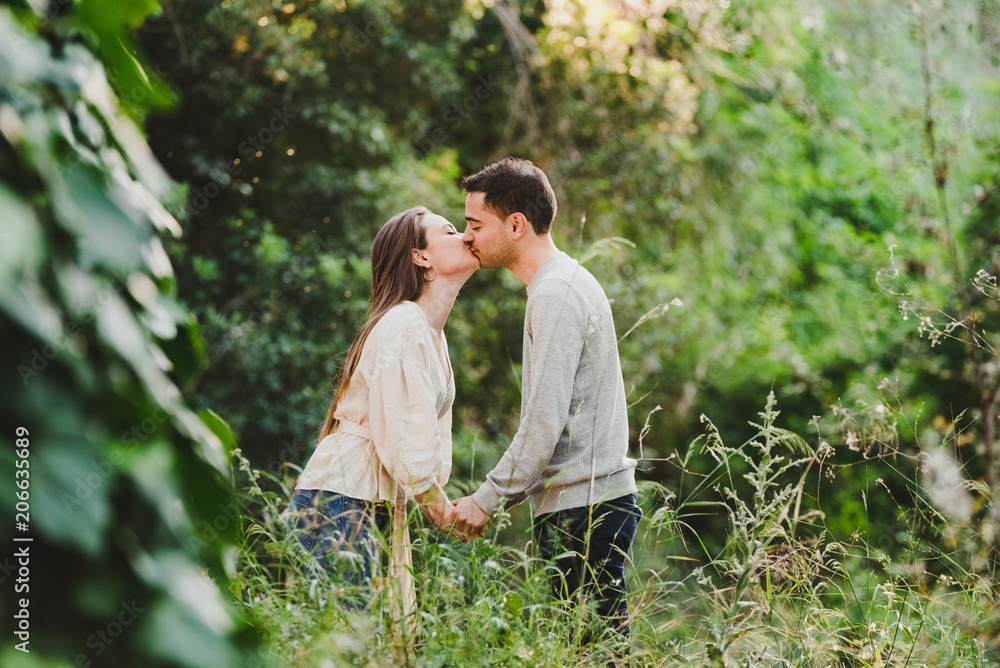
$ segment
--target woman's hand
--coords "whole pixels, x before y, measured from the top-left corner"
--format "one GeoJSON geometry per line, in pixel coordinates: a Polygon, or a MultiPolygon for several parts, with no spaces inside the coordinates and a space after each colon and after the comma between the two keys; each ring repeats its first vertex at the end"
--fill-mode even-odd
{"type": "Polygon", "coordinates": [[[434,525],[444,532],[466,543],[469,539],[468,535],[457,530],[455,523],[457,518],[457,510],[439,484],[435,483],[430,489],[423,493],[414,496],[417,504],[434,525]]]}

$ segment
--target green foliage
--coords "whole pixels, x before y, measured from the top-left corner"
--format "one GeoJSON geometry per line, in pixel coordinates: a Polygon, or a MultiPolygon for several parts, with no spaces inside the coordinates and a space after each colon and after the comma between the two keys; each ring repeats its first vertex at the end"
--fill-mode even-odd
{"type": "MultiPolygon", "coordinates": [[[[644,445],[649,458],[664,458],[695,436],[701,411],[716,415],[721,432],[741,440],[748,435],[743,418],[774,387],[797,431],[837,401],[875,403],[881,379],[891,378],[908,421],[914,423],[921,406],[937,415],[976,401],[956,347],[944,358],[912,345],[913,330],[899,315],[897,299],[873,282],[894,243],[932,302],[948,299],[948,258],[925,145],[919,15],[882,2],[863,21],[850,12],[793,2],[744,4],[724,12],[713,6],[641,7],[626,15],[601,2],[559,5],[439,2],[428,6],[382,1],[345,4],[172,1],[164,14],[144,27],[139,40],[183,100],[169,115],[158,115],[148,123],[152,146],[174,177],[189,184],[187,204],[178,206],[192,233],[169,249],[178,268],[180,291],[204,325],[210,363],[185,389],[232,421],[246,451],[273,460],[279,446],[289,461],[303,462],[328,401],[327,385],[365,315],[367,250],[376,229],[391,213],[418,201],[458,220],[462,201],[455,180],[493,157],[514,152],[534,159],[550,173],[562,204],[554,232],[559,245],[579,257],[607,237],[625,237],[636,247],[587,259],[612,299],[620,333],[666,303],[675,305],[623,338],[621,348],[635,426],[657,405],[644,445]],[[944,367],[955,381],[929,406],[944,367]]],[[[480,430],[465,441],[493,447],[516,428],[518,363],[523,305],[516,280],[483,272],[471,279],[449,324],[463,425],[480,430]]],[[[958,193],[979,187],[968,230],[989,228],[996,161],[979,147],[991,145],[990,83],[960,66],[976,59],[976,44],[955,43],[964,13],[945,13],[928,48],[941,73],[930,84],[939,131],[954,149],[948,188],[958,193]]],[[[970,234],[980,269],[989,264],[990,236],[970,234]]],[[[655,464],[653,478],[671,475],[655,464]]]]}
{"type": "MultiPolygon", "coordinates": [[[[459,137],[497,132],[483,117],[500,116],[499,63],[486,67],[475,59],[501,45],[496,24],[477,25],[460,2],[441,2],[419,5],[390,2],[350,4],[313,1],[275,4],[173,0],[160,18],[145,25],[139,39],[170,85],[183,93],[179,105],[148,123],[151,143],[173,177],[189,184],[186,203],[175,208],[191,230],[184,240],[171,245],[181,296],[193,306],[203,327],[209,362],[184,388],[200,402],[216,408],[234,427],[245,450],[274,461],[304,462],[330,397],[328,387],[347,348],[366,317],[369,279],[367,255],[376,229],[393,213],[419,202],[455,220],[461,219],[461,196],[454,183],[461,169],[454,151],[444,149],[459,137]]],[[[468,388],[486,376],[496,376],[496,360],[475,355],[470,332],[485,328],[502,363],[519,357],[520,325],[499,329],[491,325],[497,317],[515,322],[523,316],[516,299],[479,277],[465,291],[494,296],[489,312],[465,311],[464,297],[456,317],[473,314],[466,331],[452,333],[452,351],[461,386],[468,388]]],[[[517,386],[508,382],[497,411],[506,430],[517,405],[517,386]]],[[[471,411],[490,405],[486,395],[463,403],[471,411]]]]}
{"type": "MultiPolygon", "coordinates": [[[[877,0],[863,8],[807,2],[680,3],[530,2],[267,2],[171,0],[162,15],[144,25],[137,40],[182,100],[173,110],[146,119],[153,151],[187,191],[173,206],[190,233],[167,247],[177,268],[179,293],[199,317],[209,362],[183,385],[193,403],[214,407],[232,426],[246,454],[274,476],[305,461],[329,400],[328,384],[366,314],[369,244],[382,220],[406,206],[420,202],[456,221],[463,216],[459,177],[506,153],[530,157],[549,173],[561,203],[553,234],[559,247],[585,260],[612,298],[630,404],[633,454],[641,456],[642,477],[674,490],[713,470],[710,462],[693,458],[687,475],[673,465],[702,429],[698,416],[710,414],[723,442],[744,443],[756,432],[747,420],[772,390],[791,431],[828,441],[854,458],[821,493],[795,496],[799,515],[823,509],[829,534],[841,542],[861,528],[893,554],[905,547],[894,504],[876,481],[903,495],[890,457],[910,457],[935,444],[950,444],[968,476],[995,489],[996,363],[997,303],[974,289],[978,270],[997,275],[997,82],[985,43],[969,36],[992,34],[989,11],[877,0]],[[931,331],[917,313],[955,336],[922,342],[931,331]],[[958,323],[979,323],[976,346],[958,323]]],[[[464,289],[447,329],[457,382],[454,480],[461,489],[472,486],[492,467],[516,428],[523,299],[519,282],[505,273],[478,272],[464,289]]],[[[729,544],[727,515],[711,504],[686,520],[704,540],[703,561],[729,544]]],[[[733,459],[735,493],[749,493],[751,463],[733,459]]],[[[525,522],[517,509],[502,540],[513,540],[525,522]]],[[[802,483],[816,483],[816,463],[802,483]]]]}
{"type": "Polygon", "coordinates": [[[198,528],[219,521],[219,510],[235,502],[221,442],[184,402],[171,374],[187,375],[200,364],[198,335],[187,310],[176,300],[174,277],[159,236],[181,232],[158,199],[170,185],[135,125],[123,113],[102,67],[80,36],[92,27],[107,59],[120,63],[126,56],[127,30],[157,5],[87,1],[79,12],[48,15],[0,5],[0,244],[3,278],[0,282],[0,342],[9,370],[0,380],[4,402],[0,415],[7,444],[0,452],[5,478],[19,487],[6,483],[2,499],[5,585],[18,593],[3,596],[0,611],[8,621],[27,606],[29,622],[13,622],[26,635],[5,634],[0,662],[7,666],[242,666],[256,642],[225,593],[236,523],[206,538],[198,528]]]}
{"type": "MultiPolygon", "coordinates": [[[[586,618],[553,606],[525,538],[526,511],[514,508],[509,525],[468,548],[445,540],[415,519],[422,634],[408,639],[386,637],[376,614],[348,615],[307,581],[278,517],[329,401],[327,385],[366,314],[370,239],[388,215],[418,202],[460,221],[459,177],[504,154],[528,156],[549,172],[561,203],[554,238],[597,274],[613,302],[648,513],[635,549],[633,656],[640,665],[832,664],[883,665],[983,665],[996,659],[996,442],[1000,300],[996,291],[1000,171],[995,1],[950,5],[875,0],[860,8],[802,1],[723,3],[492,2],[164,0],[162,11],[131,34],[158,3],[83,0],[73,3],[9,2],[0,7],[0,340],[12,362],[4,383],[3,428],[26,427],[31,444],[33,556],[32,602],[58,600],[58,607],[32,609],[32,656],[7,647],[0,662],[59,666],[79,656],[102,665],[245,665],[245,627],[219,590],[231,590],[279,663],[604,665],[609,646],[587,653],[573,644],[586,618]],[[252,481],[243,508],[228,491],[227,454],[252,481]],[[123,613],[131,623],[112,644],[96,636],[123,613]],[[235,579],[228,547],[249,513],[235,579]],[[128,117],[142,122],[154,155],[128,117]],[[770,395],[760,423],[746,422],[770,395]]],[[[517,427],[523,292],[511,275],[480,272],[467,285],[447,326],[458,388],[453,491],[468,491],[493,466],[517,427]]]]}
{"type": "MultiPolygon", "coordinates": [[[[199,554],[216,578],[225,579],[223,545],[240,512],[225,494],[223,451],[239,445],[266,473],[256,484],[239,599],[280,655],[305,665],[324,652],[348,662],[445,664],[454,659],[561,665],[586,661],[557,641],[566,623],[530,579],[541,566],[511,546],[523,540],[523,509],[494,541],[466,549],[422,532],[423,654],[412,656],[404,644],[373,645],[378,619],[347,617],[309,593],[276,523],[292,468],[304,462],[330,397],[327,386],[366,314],[370,239],[389,214],[420,202],[458,222],[463,216],[459,177],[506,153],[530,157],[550,174],[561,204],[553,233],[559,246],[587,263],[612,298],[631,409],[633,453],[640,455],[652,519],[640,546],[638,658],[722,665],[786,660],[904,664],[908,661],[978,665],[975,623],[994,635],[995,538],[986,520],[997,488],[998,306],[996,291],[999,197],[995,2],[951,6],[874,0],[862,8],[802,1],[723,3],[492,2],[167,0],[131,43],[129,32],[156,4],[86,0],[43,17],[20,2],[8,21],[0,103],[0,272],[5,344],[24,371],[6,380],[4,424],[25,422],[39,442],[38,480],[69,493],[94,470],[103,483],[67,515],[54,493],[36,507],[54,558],[72,554],[98,582],[126,582],[73,592],[72,624],[98,620],[136,586],[178,606],[166,576],[141,569],[129,548],[136,533],[146,554],[199,554]],[[973,493],[968,520],[943,520],[919,493],[924,453],[948,449],[973,493]],[[172,186],[114,102],[144,124],[154,156],[180,186],[172,186]],[[790,431],[778,432],[771,403],[760,426],[746,422],[771,393],[790,431]],[[185,224],[185,237],[156,240],[178,228],[157,198],[185,224]],[[165,499],[180,497],[185,517],[163,514],[165,499]],[[703,415],[712,416],[712,438],[697,441],[703,415]],[[790,432],[815,438],[789,454],[790,432]],[[200,410],[200,419],[182,406],[174,385],[200,410]],[[100,53],[116,97],[89,52],[100,53]]],[[[467,490],[493,466],[517,426],[523,292],[511,275],[479,272],[464,289],[447,328],[457,381],[454,488],[467,490]]],[[[155,616],[175,637],[187,616],[167,607],[155,616]]],[[[138,632],[108,650],[133,651],[138,632]]]]}

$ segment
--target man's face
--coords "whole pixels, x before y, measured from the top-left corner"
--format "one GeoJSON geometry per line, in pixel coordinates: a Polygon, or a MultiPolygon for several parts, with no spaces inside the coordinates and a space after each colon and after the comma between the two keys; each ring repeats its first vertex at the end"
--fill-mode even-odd
{"type": "Polygon", "coordinates": [[[484,205],[485,193],[479,192],[467,193],[465,212],[467,225],[462,239],[470,249],[479,259],[482,268],[511,268],[518,256],[517,249],[511,236],[511,227],[484,205]]]}

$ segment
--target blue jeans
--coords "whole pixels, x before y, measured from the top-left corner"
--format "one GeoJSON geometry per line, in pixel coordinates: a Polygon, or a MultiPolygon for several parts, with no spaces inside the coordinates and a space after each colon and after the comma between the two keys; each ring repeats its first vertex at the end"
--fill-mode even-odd
{"type": "Polygon", "coordinates": [[[347,586],[345,603],[351,608],[361,608],[371,588],[373,577],[377,575],[380,561],[379,536],[386,535],[390,522],[386,505],[352,498],[324,490],[295,490],[289,503],[287,525],[305,551],[310,555],[315,566],[324,569],[331,579],[339,585],[347,586]]]}
{"type": "MultiPolygon", "coordinates": [[[[615,632],[627,637],[629,633],[625,562],[633,541],[642,511],[636,504],[637,495],[629,494],[591,507],[587,506],[550,513],[537,517],[532,530],[542,558],[555,565],[552,584],[556,597],[570,602],[582,586],[589,599],[596,601],[596,613],[615,632]]],[[[583,642],[590,641],[587,633],[583,642]]]]}

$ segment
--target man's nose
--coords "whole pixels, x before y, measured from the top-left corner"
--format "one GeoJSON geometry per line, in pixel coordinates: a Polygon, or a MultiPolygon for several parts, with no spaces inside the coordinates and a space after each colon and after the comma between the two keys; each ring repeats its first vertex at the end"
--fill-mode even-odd
{"type": "Polygon", "coordinates": [[[463,242],[467,245],[471,245],[473,241],[473,236],[470,229],[467,227],[463,234],[462,238],[463,242]]]}

